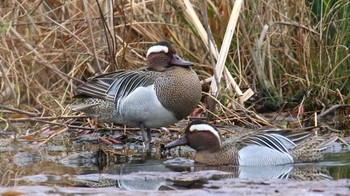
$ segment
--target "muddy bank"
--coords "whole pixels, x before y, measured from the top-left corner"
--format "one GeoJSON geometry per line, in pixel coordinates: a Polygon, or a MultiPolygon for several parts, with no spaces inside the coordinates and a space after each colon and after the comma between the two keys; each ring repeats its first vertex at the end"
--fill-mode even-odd
{"type": "Polygon", "coordinates": [[[320,181],[305,181],[283,180],[253,180],[231,179],[226,179],[224,180],[220,180],[210,181],[206,184],[204,189],[186,190],[173,190],[151,191],[127,191],[119,189],[115,187],[95,188],[73,187],[59,187],[37,186],[20,186],[16,187],[0,188],[0,191],[2,195],[10,194],[15,192],[30,195],[44,195],[48,194],[52,195],[73,194],[113,195],[117,194],[130,195],[165,195],[234,195],[302,195],[334,195],[341,196],[350,195],[350,180],[346,179],[333,181],[326,180],[320,181]]]}

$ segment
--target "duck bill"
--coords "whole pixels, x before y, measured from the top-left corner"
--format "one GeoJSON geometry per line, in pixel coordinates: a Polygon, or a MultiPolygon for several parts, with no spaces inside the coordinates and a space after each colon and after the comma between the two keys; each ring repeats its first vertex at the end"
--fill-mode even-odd
{"type": "Polygon", "coordinates": [[[187,143],[188,143],[186,138],[184,134],[182,137],[178,138],[178,139],[171,142],[164,147],[167,148],[173,148],[178,146],[187,145],[187,143]]]}
{"type": "Polygon", "coordinates": [[[178,55],[177,54],[173,54],[173,57],[170,63],[170,64],[174,65],[185,66],[193,66],[194,64],[193,62],[187,61],[183,59],[178,55]]]}

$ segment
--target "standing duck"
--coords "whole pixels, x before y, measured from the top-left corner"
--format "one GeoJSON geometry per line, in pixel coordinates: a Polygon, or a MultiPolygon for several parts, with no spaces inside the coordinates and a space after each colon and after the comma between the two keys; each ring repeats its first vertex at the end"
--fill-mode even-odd
{"type": "Polygon", "coordinates": [[[243,136],[231,138],[224,142],[219,132],[215,127],[204,121],[197,120],[191,122],[186,128],[183,136],[176,140],[166,145],[165,148],[171,148],[182,145],[187,145],[197,151],[193,155],[193,161],[207,165],[237,165],[241,166],[254,165],[279,165],[290,164],[296,162],[304,162],[315,161],[321,159],[325,151],[338,137],[332,134],[317,136],[309,131],[303,131],[295,133],[290,130],[280,130],[262,131],[243,135],[243,136]]]}
{"type": "Polygon", "coordinates": [[[198,76],[191,68],[194,64],[181,58],[169,42],[163,41],[151,46],[148,50],[146,56],[147,67],[134,70],[121,70],[114,72],[100,75],[90,79],[76,88],[76,97],[80,97],[84,99],[84,103],[72,106],[72,110],[77,111],[82,111],[88,116],[104,122],[121,124],[133,127],[140,127],[143,141],[148,144],[151,140],[151,135],[150,128],[157,128],[174,124],[189,115],[197,106],[201,97],[201,85],[198,76]]]}

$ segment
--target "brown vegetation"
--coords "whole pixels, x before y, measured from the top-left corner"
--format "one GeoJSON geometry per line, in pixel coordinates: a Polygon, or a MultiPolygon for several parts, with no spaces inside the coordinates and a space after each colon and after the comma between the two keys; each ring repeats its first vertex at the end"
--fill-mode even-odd
{"type": "MultiPolygon", "coordinates": [[[[350,95],[349,24],[349,16],[350,5],[348,1],[322,1],[318,3],[311,1],[244,1],[232,41],[228,43],[222,43],[235,1],[227,0],[201,1],[191,1],[191,5],[205,30],[207,38],[198,30],[194,13],[188,12],[188,0],[169,1],[165,0],[114,1],[114,5],[109,1],[83,1],[77,0],[57,1],[53,0],[29,1],[1,0],[0,11],[0,101],[4,113],[9,113],[8,106],[30,112],[24,116],[65,116],[69,114],[75,85],[89,77],[98,74],[126,68],[134,68],[143,66],[145,51],[150,44],[160,40],[170,40],[176,44],[180,53],[187,59],[198,63],[195,68],[201,79],[211,78],[216,62],[215,51],[208,49],[208,38],[212,41],[210,45],[219,47],[230,46],[225,64],[241,89],[245,90],[251,88],[256,93],[255,100],[246,101],[246,106],[259,111],[282,109],[286,107],[294,107],[300,110],[300,106],[307,105],[306,110],[315,111],[323,109],[330,104],[341,103],[349,103],[350,95]]],[[[225,74],[225,82],[221,86],[221,95],[216,97],[219,102],[217,117],[228,118],[234,114],[233,110],[238,106],[235,93],[230,83],[229,75],[225,74]]]]}

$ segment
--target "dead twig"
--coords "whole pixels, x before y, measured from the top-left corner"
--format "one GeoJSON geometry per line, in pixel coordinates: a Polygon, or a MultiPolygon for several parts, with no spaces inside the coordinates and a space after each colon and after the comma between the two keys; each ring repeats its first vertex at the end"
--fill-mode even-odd
{"type": "Polygon", "coordinates": [[[35,113],[22,110],[10,107],[4,105],[0,105],[0,109],[2,109],[17,113],[25,114],[26,115],[36,117],[36,116],[40,116],[40,114],[39,113],[35,113]]]}

